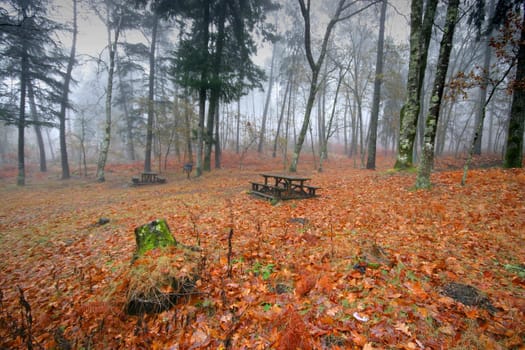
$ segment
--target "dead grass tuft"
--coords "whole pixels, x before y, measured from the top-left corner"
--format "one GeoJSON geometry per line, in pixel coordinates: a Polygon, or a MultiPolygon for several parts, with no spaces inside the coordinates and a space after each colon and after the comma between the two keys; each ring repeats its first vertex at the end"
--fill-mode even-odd
{"type": "Polygon", "coordinates": [[[146,253],[135,261],[128,273],[127,278],[128,286],[126,300],[126,311],[130,314],[134,315],[146,313],[157,313],[167,310],[181,298],[195,293],[196,282],[200,277],[201,254],[181,246],[176,246],[162,249],[158,248],[146,253]]]}

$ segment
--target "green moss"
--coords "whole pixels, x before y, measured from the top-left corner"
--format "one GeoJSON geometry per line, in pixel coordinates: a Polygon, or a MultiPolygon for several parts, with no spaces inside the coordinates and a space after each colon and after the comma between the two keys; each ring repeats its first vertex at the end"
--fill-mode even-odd
{"type": "Polygon", "coordinates": [[[137,257],[142,255],[146,252],[159,247],[165,247],[178,245],[175,239],[172,235],[165,219],[157,219],[145,225],[135,228],[135,236],[137,245],[137,249],[135,255],[137,257]]]}

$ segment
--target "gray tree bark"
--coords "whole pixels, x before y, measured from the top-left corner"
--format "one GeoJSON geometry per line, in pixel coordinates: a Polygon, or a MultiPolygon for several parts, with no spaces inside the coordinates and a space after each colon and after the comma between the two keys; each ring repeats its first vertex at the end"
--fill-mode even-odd
{"type": "Polygon", "coordinates": [[[27,94],[29,99],[29,103],[31,115],[33,121],[35,134],[37,139],[37,143],[39,151],[39,155],[40,171],[45,173],[47,170],[46,154],[45,149],[42,133],[40,120],[36,106],[34,91],[32,83],[30,79],[27,83],[27,87],[28,89],[27,94]]]}
{"type": "Polygon", "coordinates": [[[77,13],[77,0],[73,0],[73,29],[72,44],[65,76],[59,114],[59,137],[62,174],[61,179],[70,179],[70,172],[68,158],[66,136],[66,113],[69,101],[69,88],[71,80],[73,67],[74,67],[76,54],[76,45],[78,32],[77,13]]]}
{"type": "MultiPolygon", "coordinates": [[[[27,85],[29,77],[29,60],[27,42],[24,40],[22,44],[21,64],[20,85],[19,115],[17,124],[18,132],[18,165],[17,186],[25,186],[25,130],[26,123],[25,121],[26,117],[25,113],[26,101],[27,85]]],[[[24,18],[25,16],[25,10],[24,12],[24,18]]]]}
{"type": "MultiPolygon", "coordinates": [[[[117,74],[119,81],[120,92],[122,100],[123,100],[122,105],[125,120],[126,124],[126,146],[127,156],[129,160],[134,161],[136,158],[135,154],[135,150],[133,136],[133,127],[132,118],[129,111],[129,102],[128,98],[127,93],[123,87],[125,83],[124,78],[122,74],[122,69],[117,68],[117,74]]],[[[119,57],[117,54],[117,66],[119,66],[119,57]]]]}
{"type": "Polygon", "coordinates": [[[210,88],[210,94],[206,127],[206,134],[204,139],[205,147],[203,170],[207,171],[211,171],[211,156],[212,148],[215,144],[215,150],[220,149],[220,145],[217,147],[218,139],[218,134],[214,139],[214,124],[219,105],[221,89],[220,76],[225,40],[226,3],[222,2],[218,5],[220,13],[217,20],[218,29],[216,35],[216,46],[213,58],[212,79],[213,82],[210,88]]]}
{"type": "Polygon", "coordinates": [[[288,97],[290,90],[291,81],[292,77],[288,77],[287,81],[284,94],[280,112],[278,121],[276,134],[275,137],[273,146],[272,157],[275,158],[277,153],[277,148],[279,140],[285,109],[288,97]]]}
{"type": "MultiPolygon", "coordinates": [[[[204,127],[206,108],[207,88],[204,84],[208,77],[208,73],[205,69],[201,74],[201,82],[202,86],[199,89],[199,117],[197,133],[197,148],[196,171],[196,175],[197,177],[201,176],[203,171],[204,135],[204,127]]],[[[203,33],[201,45],[203,52],[207,52],[209,41],[209,34],[210,12],[209,4],[206,2],[204,9],[204,17],[201,24],[203,33]]]]}
{"type": "Polygon", "coordinates": [[[418,169],[416,181],[416,188],[429,188],[431,184],[430,181],[430,176],[433,165],[434,155],[434,146],[440,108],[448,69],[450,54],[452,50],[452,46],[455,27],[458,16],[459,0],[450,0],[447,7],[446,21],[443,34],[440,45],[440,50],[436,70],[436,74],[433,86],[428,115],[426,121],[425,133],[421,159],[418,169]]]}
{"type": "Polygon", "coordinates": [[[276,44],[273,45],[270,72],[268,85],[268,89],[264,106],[260,132],[258,144],[258,150],[257,148],[258,153],[262,153],[264,144],[266,129],[267,118],[269,105],[270,105],[271,95],[273,87],[274,73],[274,69],[276,53],[276,44]]]}
{"type": "Polygon", "coordinates": [[[155,109],[154,103],[155,69],[155,59],[157,35],[159,19],[158,15],[154,13],[151,42],[149,57],[149,70],[147,111],[148,111],[147,119],[146,142],[145,151],[144,172],[151,172],[152,145],[153,143],[153,125],[155,109]]]}
{"type": "Polygon", "coordinates": [[[380,0],[369,3],[363,7],[349,14],[343,14],[353,3],[346,0],[339,0],[334,14],[327,25],[322,42],[320,52],[316,61],[313,56],[311,44],[310,1],[298,0],[300,7],[302,16],[304,20],[304,30],[305,34],[304,39],[306,57],[312,73],[310,83],[309,91],[302,126],[295,145],[291,163],[289,169],[290,172],[296,172],[299,158],[309,127],[311,114],[318,89],[318,81],[320,70],[326,55],[328,42],[335,26],[339,22],[345,20],[365,10],[380,0]]]}
{"type": "MultiPolygon", "coordinates": [[[[477,126],[484,121],[486,110],[485,112],[486,106],[487,92],[489,73],[491,57],[491,53],[490,38],[492,31],[488,31],[483,37],[483,41],[484,49],[482,80],[481,84],[479,88],[479,97],[478,108],[476,112],[475,127],[478,132],[474,150],[474,154],[480,155],[482,151],[483,125],[481,127],[477,126]]],[[[490,5],[489,14],[488,19],[493,17],[495,3],[494,0],[491,0],[490,5]]]]}
{"type": "Polygon", "coordinates": [[[336,113],[336,108],[339,95],[343,81],[349,68],[350,67],[340,67],[339,71],[339,75],[336,88],[335,94],[333,100],[332,108],[327,126],[323,128],[323,132],[322,134],[319,164],[319,171],[322,172],[323,170],[323,161],[328,159],[328,142],[330,138],[334,133],[333,126],[336,113]]]}
{"type": "Polygon", "coordinates": [[[384,36],[386,16],[387,0],[383,0],[382,3],[380,17],[380,22],[376,60],[376,70],[374,82],[373,102],[371,114],[370,135],[368,146],[368,155],[366,167],[368,169],[375,169],[377,134],[379,112],[379,108],[381,93],[381,87],[383,76],[384,36]]]}
{"type": "Polygon", "coordinates": [[[525,120],[525,88],[523,83],[525,80],[525,10],[523,16],[517,61],[517,65],[514,90],[510,115],[504,163],[504,168],[523,168],[523,150],[524,142],[525,120]]]}
{"type": "Polygon", "coordinates": [[[236,137],[235,146],[236,154],[239,154],[240,152],[240,127],[240,120],[241,116],[240,109],[240,96],[237,101],[237,105],[236,122],[236,137]]]}
{"type": "Polygon", "coordinates": [[[394,168],[402,170],[413,166],[413,151],[418,119],[420,110],[420,99],[427,61],[428,48],[431,36],[433,22],[437,6],[437,0],[429,0],[426,7],[424,18],[422,18],[423,12],[423,0],[412,0],[411,7],[410,55],[407,88],[407,99],[400,113],[400,128],[397,157],[394,168]]]}
{"type": "Polygon", "coordinates": [[[121,28],[122,20],[121,16],[115,29],[113,43],[111,37],[111,31],[109,25],[110,21],[109,19],[110,11],[108,5],[106,22],[107,24],[109,58],[109,66],[107,82],[107,87],[105,105],[105,110],[106,118],[104,126],[104,134],[98,159],[96,177],[98,182],[105,182],[105,167],[109,150],[111,138],[112,110],[112,102],[113,80],[115,65],[115,56],[121,28]]]}

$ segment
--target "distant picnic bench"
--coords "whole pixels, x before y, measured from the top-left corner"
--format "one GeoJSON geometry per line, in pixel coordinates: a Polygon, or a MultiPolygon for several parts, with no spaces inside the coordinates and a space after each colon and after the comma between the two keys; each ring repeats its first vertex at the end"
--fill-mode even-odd
{"type": "Polygon", "coordinates": [[[140,177],[133,177],[132,180],[132,184],[136,186],[142,185],[155,184],[162,184],[166,183],[166,179],[164,178],[159,177],[157,173],[155,172],[144,172],[140,174],[140,177]]]}
{"type": "Polygon", "coordinates": [[[311,198],[316,196],[316,191],[320,188],[318,187],[305,184],[312,179],[306,177],[282,174],[272,174],[264,173],[260,175],[264,178],[264,182],[251,182],[252,190],[251,188],[251,193],[265,198],[279,200],[311,198]]]}

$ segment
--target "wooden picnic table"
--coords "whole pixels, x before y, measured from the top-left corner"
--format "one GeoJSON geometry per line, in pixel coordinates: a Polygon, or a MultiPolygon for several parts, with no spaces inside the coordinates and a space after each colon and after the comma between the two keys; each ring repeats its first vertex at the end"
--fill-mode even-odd
{"type": "Polygon", "coordinates": [[[260,174],[264,178],[264,182],[251,182],[252,186],[252,193],[264,197],[271,199],[283,200],[288,199],[310,198],[316,196],[316,191],[318,187],[307,185],[305,184],[312,179],[311,178],[302,176],[274,173],[264,173],[260,174]]]}
{"type": "Polygon", "coordinates": [[[157,173],[155,172],[144,172],[140,174],[140,178],[136,177],[132,178],[132,181],[134,185],[141,185],[150,184],[165,183],[167,179],[159,177],[157,173]]]}

